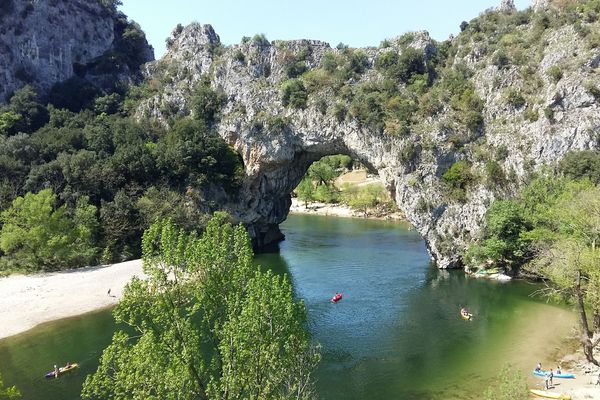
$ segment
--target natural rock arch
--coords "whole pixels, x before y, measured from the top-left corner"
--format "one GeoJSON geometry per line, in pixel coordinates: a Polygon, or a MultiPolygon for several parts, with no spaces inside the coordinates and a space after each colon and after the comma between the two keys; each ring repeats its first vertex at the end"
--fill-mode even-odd
{"type": "MultiPolygon", "coordinates": [[[[422,121],[409,136],[395,136],[371,130],[352,117],[341,118],[332,111],[338,100],[337,94],[327,88],[310,96],[306,107],[295,109],[283,105],[280,89],[289,76],[286,70],[286,59],[301,56],[308,71],[318,68],[325,52],[339,53],[345,50],[331,49],[327,43],[308,40],[269,42],[260,37],[244,40],[238,45],[222,48],[218,36],[209,25],[192,24],[184,29],[177,29],[169,40],[169,51],[163,59],[147,65],[146,73],[149,78],[168,77],[164,90],[140,104],[138,118],[153,118],[165,123],[168,119],[161,110],[178,110],[183,116],[190,113],[188,103],[192,89],[206,76],[210,76],[211,86],[226,93],[227,103],[216,127],[219,133],[244,159],[246,176],[239,198],[225,205],[237,219],[246,225],[258,247],[282,239],[277,225],[286,218],[290,204],[290,194],[312,162],[326,155],[343,153],[360,160],[378,173],[409,221],[423,237],[432,256],[441,268],[461,266],[461,254],[471,241],[479,236],[485,212],[496,197],[514,194],[530,172],[557,161],[569,150],[597,148],[600,117],[596,100],[583,84],[599,63],[595,57],[578,70],[566,71],[559,83],[553,83],[547,74],[551,66],[569,59],[573,53],[584,52],[573,28],[568,26],[551,33],[539,69],[545,83],[539,94],[542,103],[535,106],[538,114],[550,108],[554,117],[527,121],[522,118],[522,110],[507,106],[501,92],[521,84],[518,69],[492,66],[473,48],[456,61],[470,66],[475,72],[470,81],[484,104],[481,127],[457,149],[442,121],[452,117],[448,107],[434,118],[422,121]],[[476,156],[482,150],[502,149],[504,154],[500,167],[512,178],[505,188],[499,189],[486,185],[483,179],[472,184],[463,200],[450,199],[440,176],[457,160],[467,160],[475,174],[485,174],[486,160],[476,156]]],[[[376,82],[383,77],[374,67],[375,60],[386,52],[401,52],[400,39],[390,41],[388,47],[361,49],[369,65],[358,80],[347,83],[376,82]]],[[[421,52],[426,61],[436,53],[436,44],[425,31],[411,34],[409,46],[421,52]]]]}

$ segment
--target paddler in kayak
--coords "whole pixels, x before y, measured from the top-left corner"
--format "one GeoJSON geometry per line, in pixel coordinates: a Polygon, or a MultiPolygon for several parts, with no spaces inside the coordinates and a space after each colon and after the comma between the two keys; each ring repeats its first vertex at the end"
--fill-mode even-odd
{"type": "Polygon", "coordinates": [[[466,307],[461,307],[460,312],[461,316],[465,319],[469,320],[472,318],[472,314],[470,313],[466,307]]]}

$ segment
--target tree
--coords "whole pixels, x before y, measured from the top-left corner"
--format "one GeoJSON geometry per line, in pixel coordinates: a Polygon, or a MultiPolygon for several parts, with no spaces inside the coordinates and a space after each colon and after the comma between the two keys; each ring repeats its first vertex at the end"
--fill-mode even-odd
{"type": "Polygon", "coordinates": [[[0,376],[0,400],[16,400],[21,398],[20,392],[18,390],[15,386],[9,387],[4,387],[4,386],[1,375],[0,376]]]}
{"type": "Polygon", "coordinates": [[[539,255],[529,268],[550,281],[550,294],[567,298],[575,303],[579,315],[580,339],[587,361],[600,365],[594,355],[594,349],[600,342],[600,268],[600,250],[598,246],[600,239],[600,187],[596,186],[575,191],[567,191],[561,200],[551,210],[556,222],[554,236],[544,235],[545,241],[538,241],[538,245],[541,249],[539,255]],[[587,315],[592,313],[592,319],[587,315]]]}
{"type": "Polygon", "coordinates": [[[115,320],[131,325],[133,336],[121,331],[115,334],[112,342],[103,353],[98,370],[85,381],[82,394],[83,399],[139,399],[156,398],[199,399],[311,399],[311,373],[319,359],[306,330],[306,315],[303,303],[294,300],[292,287],[287,278],[262,271],[252,263],[253,256],[248,235],[243,226],[233,227],[224,214],[217,213],[207,226],[203,236],[188,235],[168,221],[155,223],[145,233],[143,239],[143,259],[147,280],[134,278],[126,287],[123,298],[114,310],[115,320]]]}
{"type": "Polygon", "coordinates": [[[498,384],[487,389],[484,395],[484,400],[526,400],[530,398],[525,379],[519,370],[514,368],[510,365],[506,365],[502,369],[498,377],[498,384]]]}
{"type": "Polygon", "coordinates": [[[304,201],[306,209],[308,206],[308,202],[311,202],[315,200],[314,191],[315,193],[315,188],[312,180],[309,176],[305,176],[300,183],[296,189],[297,195],[300,200],[304,201]]]}
{"type": "Polygon", "coordinates": [[[97,229],[96,215],[96,207],[88,204],[88,199],[83,197],[78,200],[74,210],[69,214],[65,206],[55,208],[56,198],[51,189],[45,189],[36,194],[28,193],[23,197],[18,197],[12,202],[12,206],[0,214],[0,220],[3,224],[0,234],[0,248],[12,262],[21,268],[50,270],[67,267],[82,266],[92,261],[96,254],[96,249],[93,245],[93,238],[97,229]]]}
{"type": "Polygon", "coordinates": [[[344,197],[349,206],[356,210],[362,211],[364,217],[366,218],[368,213],[368,209],[373,207],[379,203],[382,202],[386,194],[384,187],[379,184],[369,184],[369,185],[358,187],[357,186],[351,187],[347,187],[344,192],[344,197]]]}

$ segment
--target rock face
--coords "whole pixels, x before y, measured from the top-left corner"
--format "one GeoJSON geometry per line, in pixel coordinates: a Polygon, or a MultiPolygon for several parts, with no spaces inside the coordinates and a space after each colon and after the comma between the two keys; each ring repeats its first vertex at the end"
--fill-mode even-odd
{"type": "MultiPolygon", "coordinates": [[[[150,117],[166,123],[166,117],[161,110],[175,110],[188,115],[189,92],[204,75],[209,76],[213,87],[222,89],[229,99],[217,128],[221,136],[240,153],[245,164],[246,178],[240,198],[225,206],[246,225],[259,247],[281,238],[277,225],[286,218],[291,201],[290,194],[306,172],[311,163],[327,155],[342,153],[359,160],[379,173],[398,205],[425,240],[432,256],[441,268],[461,266],[461,253],[470,242],[481,234],[481,226],[486,210],[495,198],[514,194],[532,172],[555,164],[569,150],[598,148],[600,114],[596,98],[584,87],[584,82],[598,79],[594,72],[600,58],[598,51],[587,51],[571,26],[547,34],[547,43],[539,64],[539,101],[530,105],[537,118],[524,118],[525,106],[508,105],[502,94],[511,88],[521,88],[525,83],[516,67],[498,67],[482,57],[476,46],[469,47],[454,62],[466,64],[475,71],[471,80],[484,103],[482,130],[459,150],[454,146],[445,124],[448,112],[422,122],[409,137],[395,136],[372,131],[353,118],[338,118],[333,111],[337,93],[327,90],[310,97],[306,109],[292,109],[283,106],[280,92],[281,82],[287,79],[284,66],[286,58],[301,54],[308,70],[317,68],[325,52],[338,53],[343,50],[331,49],[327,43],[307,40],[287,41],[248,40],[228,48],[219,47],[219,39],[210,26],[194,24],[173,34],[169,51],[164,59],[149,65],[146,72],[152,76],[169,71],[169,81],[164,90],[142,103],[138,111],[139,118],[150,117]],[[502,153],[497,159],[508,180],[501,190],[483,179],[468,190],[464,202],[450,200],[440,176],[457,160],[469,160],[476,175],[485,176],[486,162],[478,154],[484,151],[502,153]],[[549,71],[555,65],[563,66],[564,75],[557,81],[551,78],[549,71]],[[402,156],[408,149],[412,152],[410,161],[402,156]],[[282,126],[273,122],[275,118],[286,123],[282,126]]],[[[369,63],[360,81],[376,81],[382,77],[373,67],[374,60],[384,52],[399,51],[393,39],[390,47],[362,49],[369,63]]],[[[436,53],[436,45],[425,31],[412,34],[410,46],[422,51],[426,59],[436,53]]]]}
{"type": "MultiPolygon", "coordinates": [[[[10,94],[27,84],[33,85],[42,96],[48,93],[53,84],[66,80],[75,75],[77,66],[83,66],[112,49],[115,41],[115,15],[95,0],[3,0],[0,9],[0,102],[5,101],[10,94]]],[[[144,61],[153,60],[153,50],[149,47],[144,61]]]]}
{"type": "Polygon", "coordinates": [[[540,11],[546,9],[550,6],[551,2],[551,0],[532,0],[532,8],[537,11],[540,11]]]}
{"type": "Polygon", "coordinates": [[[516,8],[514,4],[514,0],[501,0],[500,6],[498,8],[499,11],[505,12],[509,12],[516,11],[516,8]]]}

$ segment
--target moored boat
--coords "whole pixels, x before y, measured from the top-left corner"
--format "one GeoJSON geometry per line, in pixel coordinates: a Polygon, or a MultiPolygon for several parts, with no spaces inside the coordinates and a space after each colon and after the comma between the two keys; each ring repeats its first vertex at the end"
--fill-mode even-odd
{"type": "MultiPolygon", "coordinates": [[[[561,373],[559,374],[555,372],[553,374],[553,378],[571,379],[575,379],[575,375],[571,373],[561,373]]],[[[548,375],[550,371],[539,371],[535,370],[534,369],[533,374],[539,377],[544,377],[548,375]]]]}
{"type": "Polygon", "coordinates": [[[530,389],[530,392],[536,396],[544,398],[558,399],[565,400],[570,400],[571,398],[570,396],[559,393],[549,391],[533,389],[530,389]]]}

